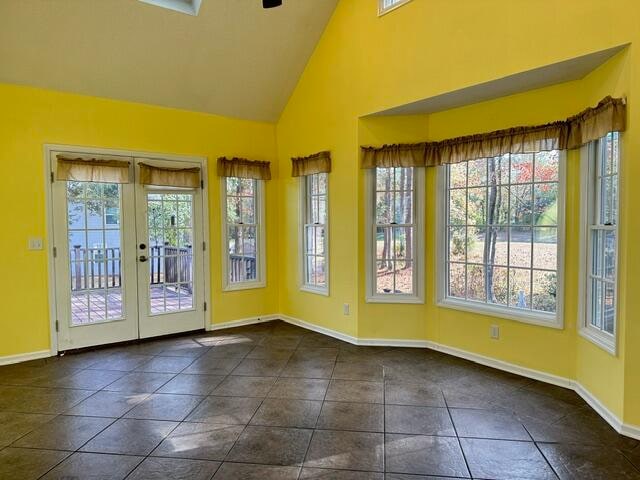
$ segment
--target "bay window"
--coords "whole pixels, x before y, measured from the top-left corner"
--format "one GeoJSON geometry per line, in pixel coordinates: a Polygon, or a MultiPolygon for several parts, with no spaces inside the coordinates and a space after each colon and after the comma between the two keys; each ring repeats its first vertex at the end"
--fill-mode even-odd
{"type": "Polygon", "coordinates": [[[617,325],[618,222],[620,143],[619,133],[613,132],[596,141],[592,142],[583,149],[582,167],[583,189],[583,223],[584,233],[582,241],[583,249],[582,282],[582,323],[581,334],[612,353],[615,353],[617,325]]]}
{"type": "Polygon", "coordinates": [[[563,174],[563,153],[557,150],[523,154],[507,154],[492,158],[484,158],[442,167],[441,190],[442,209],[440,262],[439,299],[441,305],[551,326],[561,326],[562,254],[564,193],[563,174]]]}
{"type": "Polygon", "coordinates": [[[424,284],[423,260],[424,174],[424,168],[401,167],[381,168],[370,169],[368,204],[367,258],[369,263],[367,270],[367,300],[371,302],[404,303],[423,303],[424,284]]]}

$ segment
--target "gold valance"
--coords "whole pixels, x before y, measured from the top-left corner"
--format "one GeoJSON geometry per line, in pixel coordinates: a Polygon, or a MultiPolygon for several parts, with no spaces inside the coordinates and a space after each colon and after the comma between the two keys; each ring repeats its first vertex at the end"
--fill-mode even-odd
{"type": "Polygon", "coordinates": [[[129,167],[131,162],[123,160],[100,160],[93,158],[69,158],[62,155],[57,155],[57,160],[56,179],[62,181],[76,181],[89,182],[112,183],[118,183],[122,184],[130,182],[129,167]]]}
{"type": "Polygon", "coordinates": [[[233,177],[246,178],[260,180],[271,180],[270,162],[266,161],[255,161],[242,158],[233,158],[229,159],[225,157],[218,158],[218,169],[217,167],[218,176],[225,177],[233,177]]]}
{"type": "Polygon", "coordinates": [[[292,176],[294,177],[305,176],[320,173],[331,173],[331,157],[329,151],[324,151],[304,157],[292,157],[292,176]]]}
{"type": "Polygon", "coordinates": [[[516,154],[542,151],[574,149],[614,131],[620,132],[626,129],[626,105],[623,99],[606,97],[599,104],[565,120],[542,125],[516,127],[497,131],[454,138],[436,142],[425,142],[414,144],[385,145],[381,147],[362,147],[362,168],[391,167],[431,167],[512,153],[516,154]]]}
{"type": "Polygon", "coordinates": [[[143,163],[139,163],[140,173],[140,183],[144,185],[164,186],[186,188],[199,188],[201,184],[200,171],[200,167],[180,168],[169,168],[153,166],[143,163]]]}

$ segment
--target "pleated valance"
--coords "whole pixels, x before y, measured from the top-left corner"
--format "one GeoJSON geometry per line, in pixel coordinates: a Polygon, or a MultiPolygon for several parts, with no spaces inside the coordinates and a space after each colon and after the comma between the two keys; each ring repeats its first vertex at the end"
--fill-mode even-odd
{"type": "Polygon", "coordinates": [[[620,132],[626,129],[626,102],[619,98],[606,97],[599,104],[565,120],[537,126],[522,126],[497,131],[454,138],[436,142],[426,142],[410,144],[385,145],[381,147],[362,147],[362,168],[391,167],[431,167],[512,153],[529,153],[539,151],[574,149],[614,131],[620,132]]]}
{"type": "Polygon", "coordinates": [[[310,175],[318,173],[331,173],[331,157],[329,151],[324,151],[304,157],[292,157],[292,176],[295,177],[310,175]]]}
{"type": "Polygon", "coordinates": [[[271,180],[270,162],[266,161],[255,161],[242,158],[235,158],[229,159],[225,157],[218,158],[218,169],[217,167],[218,176],[227,177],[232,177],[247,178],[259,180],[271,180]]]}
{"type": "Polygon", "coordinates": [[[182,168],[169,168],[153,166],[143,163],[139,163],[140,171],[140,183],[144,185],[164,186],[186,188],[197,188],[201,186],[200,167],[182,168]]]}
{"type": "Polygon", "coordinates": [[[130,162],[125,160],[100,160],[93,158],[69,158],[58,154],[57,159],[56,179],[62,181],[76,181],[89,182],[112,183],[118,183],[122,184],[130,182],[130,177],[129,170],[130,162]]]}

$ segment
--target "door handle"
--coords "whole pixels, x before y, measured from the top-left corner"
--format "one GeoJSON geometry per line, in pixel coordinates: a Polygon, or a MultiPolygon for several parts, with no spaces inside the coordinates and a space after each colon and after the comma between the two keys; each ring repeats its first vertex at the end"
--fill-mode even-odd
{"type": "Polygon", "coordinates": [[[139,257],[139,261],[141,262],[145,262],[149,259],[144,255],[140,255],[139,257]]]}

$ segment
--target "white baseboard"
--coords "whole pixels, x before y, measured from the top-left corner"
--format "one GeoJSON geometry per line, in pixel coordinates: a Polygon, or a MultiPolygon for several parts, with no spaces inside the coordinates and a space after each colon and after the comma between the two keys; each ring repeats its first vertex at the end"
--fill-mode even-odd
{"type": "MultiPolygon", "coordinates": [[[[640,426],[623,423],[621,419],[609,409],[596,397],[577,381],[567,378],[547,373],[449,346],[425,340],[385,339],[358,338],[338,331],[316,325],[294,317],[282,314],[269,314],[216,324],[210,324],[206,330],[212,331],[279,320],[356,345],[420,348],[428,348],[494,368],[512,373],[543,382],[574,390],[592,408],[620,434],[640,440],[640,426]]],[[[35,352],[0,357],[0,366],[48,357],[52,355],[49,349],[35,352]]]]}
{"type": "Polygon", "coordinates": [[[348,342],[355,345],[368,346],[410,347],[415,348],[428,348],[490,367],[536,380],[573,390],[584,399],[586,403],[590,406],[615,430],[620,434],[640,440],[640,427],[624,423],[581,384],[574,380],[529,368],[434,342],[422,340],[384,339],[361,339],[333,330],[315,325],[305,321],[286,315],[276,315],[275,317],[292,324],[348,342]]]}
{"type": "Polygon", "coordinates": [[[596,397],[582,385],[578,382],[574,380],[572,388],[582,399],[619,433],[633,438],[640,439],[640,428],[629,424],[624,424],[620,418],[609,409],[596,397]]]}
{"type": "Polygon", "coordinates": [[[12,364],[50,357],[52,356],[51,350],[41,350],[43,351],[30,352],[28,353],[12,355],[0,357],[0,366],[12,364]]]}
{"type": "Polygon", "coordinates": [[[209,324],[206,330],[208,331],[212,331],[236,327],[267,322],[270,321],[276,320],[281,318],[281,316],[277,314],[273,314],[269,315],[265,315],[245,318],[227,322],[219,323],[209,324]]]}
{"type": "Polygon", "coordinates": [[[288,323],[319,333],[344,341],[356,345],[358,344],[358,338],[330,329],[313,324],[297,318],[282,314],[278,318],[288,323]]]}
{"type": "Polygon", "coordinates": [[[435,350],[493,368],[522,376],[543,382],[566,388],[572,389],[574,384],[573,380],[563,377],[525,367],[519,365],[478,354],[464,350],[433,342],[431,347],[435,350]]]}

